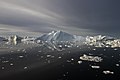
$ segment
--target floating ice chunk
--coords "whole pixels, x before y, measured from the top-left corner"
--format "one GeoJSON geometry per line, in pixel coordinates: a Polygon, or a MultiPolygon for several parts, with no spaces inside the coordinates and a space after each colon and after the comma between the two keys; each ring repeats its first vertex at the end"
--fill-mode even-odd
{"type": "Polygon", "coordinates": [[[115,73],[110,71],[106,70],[108,71],[103,71],[104,74],[113,74],[115,73]]]}
{"type": "Polygon", "coordinates": [[[101,67],[99,66],[91,66],[92,68],[96,68],[97,69],[101,67]]]}
{"type": "Polygon", "coordinates": [[[68,63],[72,62],[70,61],[72,60],[67,60],[68,63]]]}
{"type": "Polygon", "coordinates": [[[79,47],[78,45],[77,47],[79,47]]]}
{"type": "Polygon", "coordinates": [[[47,55],[47,57],[51,57],[51,55],[47,55]]]}
{"type": "Polygon", "coordinates": [[[5,69],[5,67],[0,67],[3,69],[5,69]]]}
{"type": "Polygon", "coordinates": [[[116,66],[119,66],[119,64],[116,64],[116,66]]]}
{"type": "Polygon", "coordinates": [[[61,48],[62,48],[62,45],[57,46],[61,48]]]}
{"type": "Polygon", "coordinates": [[[105,51],[106,51],[106,49],[102,49],[105,51]]]}
{"type": "Polygon", "coordinates": [[[29,68],[25,66],[24,69],[25,69],[29,68]]]}
{"type": "Polygon", "coordinates": [[[23,58],[25,56],[20,55],[22,56],[19,56],[19,58],[23,58]]]}
{"type": "Polygon", "coordinates": [[[78,61],[78,64],[81,64],[82,62],[83,61],[78,61]]]}
{"type": "Polygon", "coordinates": [[[11,67],[13,64],[14,63],[10,63],[11,67]]]}
{"type": "Polygon", "coordinates": [[[2,63],[8,63],[10,61],[2,61],[2,63]]]}
{"type": "Polygon", "coordinates": [[[75,59],[71,58],[72,61],[75,59]]]}
{"type": "Polygon", "coordinates": [[[41,52],[43,51],[39,51],[37,52],[41,52]]]}
{"type": "Polygon", "coordinates": [[[61,59],[63,57],[60,56],[57,58],[61,59]]]}
{"type": "Polygon", "coordinates": [[[97,49],[92,49],[95,51],[97,49]]]}
{"type": "Polygon", "coordinates": [[[95,62],[101,62],[103,59],[101,57],[95,56],[89,56],[84,54],[84,55],[79,58],[82,60],[83,60],[95,62]]]}
{"type": "Polygon", "coordinates": [[[118,49],[115,48],[114,50],[116,51],[118,49]]]}
{"type": "Polygon", "coordinates": [[[25,49],[23,49],[22,52],[25,52],[25,49]]]}
{"type": "Polygon", "coordinates": [[[54,58],[56,56],[51,56],[51,58],[54,58]]]}

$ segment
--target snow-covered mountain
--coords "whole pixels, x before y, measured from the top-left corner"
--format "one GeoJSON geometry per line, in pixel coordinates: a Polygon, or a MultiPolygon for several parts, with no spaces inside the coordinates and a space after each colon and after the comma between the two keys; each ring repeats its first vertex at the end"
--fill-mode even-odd
{"type": "Polygon", "coordinates": [[[72,35],[68,33],[61,31],[53,31],[47,34],[45,34],[35,40],[49,41],[58,41],[59,42],[64,41],[62,42],[66,41],[64,42],[69,41],[67,42],[71,41],[69,42],[79,40],[79,39],[84,37],[79,36],[79,37],[75,35],[72,35]]]}

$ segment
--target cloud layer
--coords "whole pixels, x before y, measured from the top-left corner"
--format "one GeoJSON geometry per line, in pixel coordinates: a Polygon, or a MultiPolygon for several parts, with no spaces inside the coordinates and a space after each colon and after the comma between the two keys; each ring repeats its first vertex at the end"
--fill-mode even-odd
{"type": "Polygon", "coordinates": [[[83,31],[91,32],[89,31],[102,32],[119,32],[120,26],[119,20],[120,22],[120,12],[119,7],[120,7],[119,3],[120,1],[116,0],[74,0],[32,0],[0,0],[0,31],[24,31],[43,32],[47,32],[53,30],[64,30],[70,32],[72,32],[78,34],[82,31],[85,32],[83,31]]]}

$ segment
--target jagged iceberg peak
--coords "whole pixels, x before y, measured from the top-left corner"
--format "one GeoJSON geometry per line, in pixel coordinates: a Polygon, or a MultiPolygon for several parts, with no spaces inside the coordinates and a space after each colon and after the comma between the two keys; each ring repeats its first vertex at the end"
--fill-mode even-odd
{"type": "Polygon", "coordinates": [[[41,37],[37,38],[37,40],[50,41],[71,41],[75,40],[76,36],[62,31],[53,31],[47,34],[42,35],[41,37]]]}

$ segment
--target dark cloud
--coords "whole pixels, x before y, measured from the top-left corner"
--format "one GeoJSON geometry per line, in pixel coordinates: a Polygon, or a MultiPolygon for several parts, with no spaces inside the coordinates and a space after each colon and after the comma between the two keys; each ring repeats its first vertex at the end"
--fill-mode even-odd
{"type": "MultiPolygon", "coordinates": [[[[38,31],[45,32],[53,30],[61,30],[72,31],[75,33],[79,33],[79,31],[87,29],[85,30],[89,31],[87,30],[98,32],[105,32],[107,33],[114,32],[112,33],[119,32],[120,28],[120,8],[119,10],[120,4],[119,6],[120,1],[118,0],[0,0],[0,24],[8,25],[16,27],[16,29],[19,28],[30,31],[38,31]]],[[[5,28],[8,28],[9,30],[9,26],[5,28]]]]}

